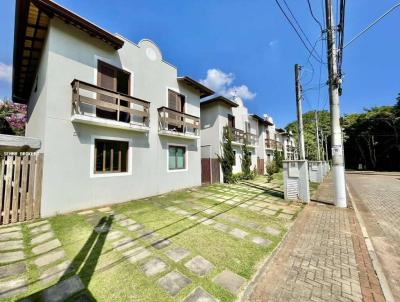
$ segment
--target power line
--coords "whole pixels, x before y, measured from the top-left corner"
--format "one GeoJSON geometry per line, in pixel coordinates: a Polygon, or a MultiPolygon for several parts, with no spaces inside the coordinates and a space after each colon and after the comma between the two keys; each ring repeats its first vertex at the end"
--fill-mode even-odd
{"type": "Polygon", "coordinates": [[[312,6],[311,5],[310,0],[307,0],[308,5],[310,13],[311,13],[311,15],[317,24],[319,25],[321,32],[323,31],[323,27],[321,23],[316,17],[313,12],[312,6]]]}
{"type": "Polygon", "coordinates": [[[312,52],[309,48],[309,46],[307,45],[297,29],[292,22],[282,7],[278,0],[275,0],[276,3],[283,14],[291,26],[294,30],[304,46],[310,54],[316,61],[321,63],[322,62],[321,58],[317,58],[312,52]]]}
{"type": "Polygon", "coordinates": [[[343,48],[345,48],[355,41],[357,39],[366,32],[372,27],[376,24],[386,16],[394,10],[400,6],[400,2],[392,7],[382,15],[374,21],[363,30],[360,32],[354,37],[346,44],[345,44],[343,48]]]}
{"type": "Polygon", "coordinates": [[[283,0],[284,3],[287,9],[295,22],[303,35],[309,44],[309,46],[311,46],[312,48],[312,44],[310,40],[302,28],[300,24],[290,8],[286,1],[287,0],[283,0]]]}

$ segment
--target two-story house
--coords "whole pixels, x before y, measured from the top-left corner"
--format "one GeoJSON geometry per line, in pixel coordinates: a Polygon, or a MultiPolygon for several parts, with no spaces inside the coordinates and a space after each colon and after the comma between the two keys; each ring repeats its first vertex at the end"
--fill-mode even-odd
{"type": "Polygon", "coordinates": [[[288,160],[292,160],[297,158],[297,150],[295,145],[295,141],[291,132],[288,132],[284,129],[280,128],[276,128],[274,123],[272,117],[265,115],[265,119],[268,123],[266,131],[265,149],[266,157],[266,161],[272,161],[274,158],[274,152],[277,151],[282,153],[283,159],[288,160]]]}
{"type": "Polygon", "coordinates": [[[249,114],[241,99],[237,97],[233,100],[220,96],[212,96],[201,101],[201,142],[203,150],[202,157],[205,163],[203,170],[203,174],[212,174],[204,179],[203,182],[218,182],[222,181],[222,172],[218,160],[218,155],[222,155],[223,132],[226,126],[230,129],[233,137],[232,144],[235,155],[235,164],[232,172],[237,173],[241,172],[241,163],[243,156],[242,146],[246,143],[251,154],[251,169],[256,169],[259,174],[264,174],[264,163],[266,156],[264,147],[266,135],[266,127],[269,123],[263,118],[253,114],[249,114]],[[210,163],[207,159],[210,158],[210,163]]]}
{"type": "Polygon", "coordinates": [[[176,67],[165,61],[159,48],[154,42],[145,39],[136,44],[119,35],[112,34],[52,1],[46,0],[17,0],[16,9],[13,75],[13,97],[15,101],[28,104],[28,121],[26,127],[26,135],[41,138],[41,150],[44,154],[42,198],[42,211],[43,216],[153,195],[201,184],[200,111],[200,99],[212,95],[212,91],[189,77],[179,77],[176,67]]]}

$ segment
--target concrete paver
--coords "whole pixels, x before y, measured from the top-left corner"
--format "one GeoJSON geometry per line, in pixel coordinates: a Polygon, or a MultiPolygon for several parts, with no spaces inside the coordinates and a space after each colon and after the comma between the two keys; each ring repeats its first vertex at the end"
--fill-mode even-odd
{"type": "MultiPolygon", "coordinates": [[[[377,301],[383,298],[382,292],[372,287],[362,288],[362,279],[366,277],[377,282],[377,276],[366,268],[366,263],[372,266],[367,251],[359,248],[365,243],[359,231],[359,227],[353,210],[338,208],[328,205],[312,203],[301,212],[290,231],[286,241],[271,261],[262,270],[243,296],[243,301],[297,301],[364,301],[375,301],[368,298],[373,297],[377,301]],[[366,255],[361,262],[360,255],[366,255]]],[[[327,177],[325,182],[321,185],[316,195],[318,200],[333,201],[333,196],[331,178],[327,177]]]]}
{"type": "Polygon", "coordinates": [[[239,293],[240,290],[243,285],[246,281],[246,279],[228,270],[226,270],[216,276],[214,280],[214,282],[224,288],[230,292],[235,294],[239,293]]]}
{"type": "Polygon", "coordinates": [[[400,301],[400,180],[400,173],[380,172],[348,172],[346,176],[349,189],[352,195],[354,202],[353,202],[363,220],[370,239],[389,285],[395,301],[400,301]]]}

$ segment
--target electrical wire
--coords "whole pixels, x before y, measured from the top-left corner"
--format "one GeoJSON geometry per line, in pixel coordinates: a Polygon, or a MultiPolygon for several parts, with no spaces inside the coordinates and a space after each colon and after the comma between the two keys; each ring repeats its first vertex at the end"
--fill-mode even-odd
{"type": "Polygon", "coordinates": [[[322,34],[323,31],[323,27],[321,23],[316,17],[314,14],[310,1],[311,0],[307,0],[308,5],[310,13],[312,17],[319,26],[322,34]]]}
{"type": "Polygon", "coordinates": [[[394,10],[400,6],[400,2],[392,7],[382,15],[374,21],[364,29],[360,32],[342,47],[345,48],[355,41],[356,40],[362,35],[366,32],[381,20],[390,13],[394,10]]]}
{"type": "MultiPolygon", "coordinates": [[[[322,62],[321,58],[318,58],[310,49],[308,45],[307,45],[297,29],[292,22],[286,13],[281,5],[278,1],[279,0],[275,0],[276,3],[283,14],[291,26],[294,30],[301,41],[303,45],[314,59],[318,62],[322,62]]],[[[309,40],[308,37],[307,39],[309,40]]]]}

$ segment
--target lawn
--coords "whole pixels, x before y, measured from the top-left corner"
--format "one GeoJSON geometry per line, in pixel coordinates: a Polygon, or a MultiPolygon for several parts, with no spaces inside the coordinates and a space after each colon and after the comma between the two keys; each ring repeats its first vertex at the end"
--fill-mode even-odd
{"type": "Polygon", "coordinates": [[[61,244],[43,254],[46,260],[58,252],[65,255],[44,265],[38,265],[32,239],[35,235],[35,228],[27,224],[21,226],[27,270],[23,275],[27,280],[27,288],[20,293],[2,300],[11,301],[28,296],[39,302],[44,296],[43,290],[74,275],[78,275],[86,290],[71,294],[69,301],[75,301],[78,295],[98,301],[182,301],[198,287],[220,301],[233,301],[239,296],[257,270],[281,241],[303,206],[298,203],[283,200],[282,177],[278,174],[271,183],[266,183],[265,177],[259,177],[254,180],[231,185],[217,184],[175,192],[129,202],[108,207],[48,218],[43,224],[44,231],[52,234],[61,244]],[[225,271],[233,274],[233,287],[221,280],[220,274],[225,271]],[[171,272],[178,272],[182,279],[171,285],[171,272]],[[200,255],[205,262],[188,264],[195,257],[200,255]],[[183,252],[178,258],[172,259],[171,254],[175,251],[183,252]]]}

